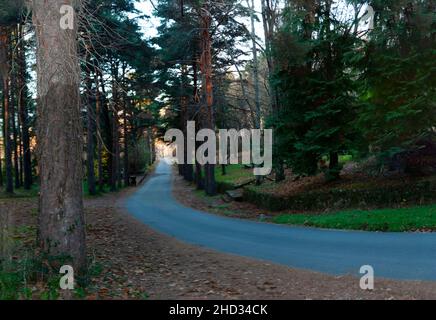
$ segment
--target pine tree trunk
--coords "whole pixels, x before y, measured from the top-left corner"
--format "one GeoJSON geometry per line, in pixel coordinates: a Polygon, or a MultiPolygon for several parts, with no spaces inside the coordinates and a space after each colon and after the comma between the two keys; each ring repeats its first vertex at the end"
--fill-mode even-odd
{"type": "MultiPolygon", "coordinates": [[[[18,150],[19,146],[18,143],[18,139],[16,119],[16,108],[15,108],[17,100],[17,79],[16,68],[14,67],[11,73],[11,99],[10,110],[12,138],[13,159],[14,171],[14,178],[15,188],[20,188],[19,165],[18,150]]],[[[15,67],[16,61],[15,49],[17,42],[17,29],[18,28],[14,27],[12,33],[13,38],[11,44],[12,42],[10,55],[11,57],[11,62],[15,67]]]]}
{"type": "Polygon", "coordinates": [[[99,71],[99,75],[102,95],[101,108],[102,106],[102,120],[104,124],[104,130],[105,144],[107,151],[108,155],[108,159],[106,169],[108,179],[107,183],[112,191],[113,172],[112,167],[113,169],[113,152],[112,147],[113,149],[113,138],[112,119],[111,112],[108,103],[109,103],[107,97],[103,75],[101,71],[99,71]]]}
{"type": "Polygon", "coordinates": [[[6,189],[4,190],[8,193],[13,193],[13,182],[12,149],[12,142],[10,138],[11,134],[10,107],[10,78],[9,74],[11,69],[9,51],[10,41],[9,34],[10,32],[8,28],[4,27],[0,29],[0,71],[2,76],[3,88],[3,132],[5,152],[6,189]]]}
{"type": "Polygon", "coordinates": [[[24,186],[24,175],[23,168],[24,170],[23,159],[23,152],[22,141],[22,137],[20,127],[20,123],[19,126],[19,132],[18,130],[19,138],[19,167],[20,177],[19,175],[20,182],[20,186],[24,186]]]}
{"type": "MultiPolygon", "coordinates": [[[[194,52],[193,63],[192,67],[193,71],[193,86],[194,90],[193,95],[193,104],[198,108],[200,97],[199,99],[198,78],[198,69],[197,54],[198,53],[194,52]]],[[[194,179],[197,189],[200,190],[204,187],[202,179],[202,168],[200,164],[195,160],[195,170],[194,179]]],[[[198,112],[196,112],[195,121],[196,119],[196,134],[197,134],[201,120],[198,112]]],[[[197,142],[195,142],[195,154],[200,144],[197,142]]]]}
{"type": "Polygon", "coordinates": [[[260,129],[261,125],[261,116],[260,93],[259,75],[258,68],[258,58],[256,41],[255,22],[255,9],[254,0],[251,0],[251,8],[250,5],[249,0],[247,0],[247,4],[251,9],[250,19],[251,23],[251,30],[253,61],[253,75],[254,81],[255,99],[256,113],[255,117],[256,123],[254,124],[256,129],[260,129]]]}
{"type": "Polygon", "coordinates": [[[152,165],[154,162],[155,161],[154,156],[153,137],[152,130],[149,126],[147,129],[147,130],[148,152],[149,150],[149,165],[152,165]]]}
{"type": "MultiPolygon", "coordinates": [[[[205,105],[202,109],[201,114],[203,124],[202,127],[215,131],[213,104],[213,92],[212,69],[212,60],[211,43],[212,41],[210,33],[210,29],[212,21],[211,13],[209,11],[210,9],[208,0],[203,5],[201,12],[202,32],[201,30],[202,50],[201,68],[203,79],[204,101],[205,105]]],[[[205,191],[207,195],[212,196],[216,194],[215,171],[215,164],[210,163],[206,163],[204,167],[205,177],[205,191]]]]}
{"type": "Polygon", "coordinates": [[[21,23],[19,27],[19,32],[20,36],[18,65],[19,73],[19,91],[18,100],[19,114],[21,126],[22,145],[23,153],[23,162],[24,184],[25,189],[30,189],[33,182],[32,179],[32,170],[31,159],[30,140],[28,122],[28,115],[26,103],[27,92],[26,81],[26,65],[25,50],[23,42],[23,26],[21,23]]]}
{"type": "MultiPolygon", "coordinates": [[[[270,98],[271,109],[272,113],[275,117],[279,117],[279,99],[277,90],[276,86],[272,82],[272,77],[275,71],[275,63],[274,59],[272,55],[272,48],[274,40],[274,30],[277,18],[277,14],[271,6],[273,4],[269,1],[263,0],[261,1],[262,11],[262,19],[264,30],[265,43],[266,53],[266,58],[268,69],[269,79],[271,91],[270,98]]],[[[284,162],[280,155],[279,151],[275,142],[274,143],[273,147],[274,149],[274,154],[276,155],[274,159],[274,165],[275,181],[278,182],[285,180],[284,167],[284,162]]]]}
{"type": "Polygon", "coordinates": [[[38,154],[40,178],[40,189],[38,227],[38,242],[42,250],[53,258],[53,264],[58,265],[62,260],[63,264],[72,264],[76,273],[84,270],[86,264],[85,245],[85,234],[82,189],[82,146],[83,128],[81,123],[79,86],[80,82],[80,72],[77,51],[77,24],[73,30],[60,28],[59,17],[60,4],[65,4],[73,6],[77,13],[81,1],[67,0],[61,1],[55,0],[32,0],[33,23],[36,30],[37,50],[38,99],[37,112],[37,128],[38,154]]]}
{"type": "Polygon", "coordinates": [[[88,100],[87,105],[87,177],[88,191],[90,195],[95,195],[96,191],[94,163],[94,121],[94,117],[91,103],[88,100]]]}
{"type": "Polygon", "coordinates": [[[11,121],[10,116],[10,112],[9,89],[9,80],[7,77],[3,82],[3,96],[4,103],[3,101],[4,115],[4,134],[5,156],[5,160],[6,182],[6,186],[5,191],[8,193],[13,193],[13,176],[12,153],[12,142],[10,136],[11,136],[10,131],[11,127],[10,125],[11,121]]]}
{"type": "MultiPolygon", "coordinates": [[[[4,183],[3,182],[3,167],[2,162],[3,160],[1,154],[0,155],[0,187],[3,187],[4,183]]],[[[0,149],[1,151],[1,147],[0,149]]]]}
{"type": "Polygon", "coordinates": [[[130,177],[129,170],[129,157],[128,153],[129,139],[128,127],[127,106],[127,101],[124,101],[123,120],[124,141],[124,157],[123,161],[124,167],[124,184],[125,186],[129,186],[129,175],[130,177]]]}
{"type": "Polygon", "coordinates": [[[96,194],[95,173],[94,165],[95,141],[94,135],[95,131],[94,116],[94,112],[92,102],[92,86],[89,61],[89,57],[87,55],[86,60],[87,62],[85,67],[86,69],[86,77],[85,81],[86,87],[86,96],[85,100],[87,112],[87,162],[86,160],[87,168],[87,178],[88,192],[91,196],[96,194]]]}
{"type": "Polygon", "coordinates": [[[112,120],[111,124],[112,132],[112,152],[111,156],[112,160],[111,188],[111,191],[116,191],[118,184],[118,165],[119,167],[118,158],[118,98],[117,81],[118,65],[114,66],[114,63],[112,63],[112,120]]]}
{"type": "Polygon", "coordinates": [[[97,151],[98,173],[98,183],[99,191],[102,192],[104,191],[103,167],[102,158],[102,139],[101,122],[100,117],[101,119],[101,99],[99,79],[99,73],[98,68],[95,68],[95,76],[96,98],[95,96],[96,102],[96,125],[97,147],[97,151]]]}

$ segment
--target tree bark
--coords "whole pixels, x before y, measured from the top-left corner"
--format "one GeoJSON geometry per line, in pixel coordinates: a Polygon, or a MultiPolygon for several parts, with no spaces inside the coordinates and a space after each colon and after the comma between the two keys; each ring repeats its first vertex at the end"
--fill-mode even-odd
{"type": "Polygon", "coordinates": [[[82,192],[82,168],[83,128],[81,123],[79,86],[80,82],[80,73],[77,50],[77,15],[81,2],[72,0],[32,0],[33,23],[36,31],[37,49],[37,86],[38,94],[37,117],[37,132],[39,168],[40,174],[40,189],[38,227],[38,242],[43,252],[51,256],[54,265],[71,263],[76,272],[83,271],[86,265],[85,244],[85,234],[82,192]],[[73,30],[60,28],[60,6],[64,4],[69,5],[75,8],[75,21],[73,30]]]}
{"type": "MultiPolygon", "coordinates": [[[[276,3],[272,0],[261,0],[262,12],[262,17],[264,32],[266,52],[266,56],[271,90],[270,100],[272,113],[278,119],[280,109],[278,92],[276,86],[270,82],[275,71],[275,62],[272,55],[272,44],[273,46],[275,28],[277,21],[276,3]]],[[[275,154],[274,165],[275,181],[278,182],[285,180],[284,165],[283,159],[278,155],[276,143],[274,143],[275,154]]]]}
{"type": "MultiPolygon", "coordinates": [[[[193,95],[193,103],[197,109],[199,104],[198,83],[198,68],[197,55],[195,51],[194,53],[193,64],[192,68],[193,70],[193,86],[194,90],[193,95]]],[[[202,168],[200,164],[195,160],[195,175],[194,173],[195,182],[197,189],[200,190],[204,188],[202,177],[202,168]]],[[[195,118],[198,125],[200,119],[199,112],[196,112],[196,116],[195,118]]],[[[200,144],[197,141],[195,144],[195,150],[196,152],[200,144]]],[[[196,135],[199,129],[197,124],[196,129],[196,135]]]]}
{"type": "Polygon", "coordinates": [[[124,143],[124,163],[123,161],[124,167],[124,184],[125,186],[129,186],[129,175],[130,177],[129,170],[129,156],[128,152],[129,142],[128,121],[127,104],[127,99],[124,100],[123,117],[123,123],[124,143]]]}
{"type": "Polygon", "coordinates": [[[26,74],[26,62],[24,42],[23,35],[23,26],[24,25],[20,24],[19,29],[19,38],[20,40],[18,48],[19,50],[18,60],[19,80],[19,87],[18,104],[21,129],[22,148],[23,158],[24,187],[24,189],[30,189],[33,182],[32,175],[31,155],[30,144],[30,140],[28,120],[28,113],[26,103],[27,97],[26,74]]]}
{"type": "Polygon", "coordinates": [[[99,71],[99,75],[102,95],[101,105],[102,109],[102,120],[104,124],[104,133],[106,150],[108,155],[108,159],[106,169],[105,167],[107,173],[108,179],[107,183],[112,190],[112,180],[113,180],[112,176],[113,170],[112,171],[113,163],[113,149],[112,151],[113,145],[113,138],[112,134],[113,134],[112,126],[111,113],[109,109],[108,101],[105,86],[103,75],[101,71],[99,71]]]}
{"type": "Polygon", "coordinates": [[[86,70],[86,98],[85,98],[87,113],[87,173],[87,177],[88,193],[91,195],[96,195],[95,173],[94,166],[95,141],[94,134],[95,130],[94,117],[94,113],[92,101],[92,90],[91,77],[89,68],[87,63],[86,70]]]}
{"type": "Polygon", "coordinates": [[[13,193],[13,178],[12,151],[11,130],[10,107],[10,71],[11,71],[9,51],[10,42],[9,33],[9,29],[5,27],[0,29],[0,66],[3,84],[3,120],[4,129],[3,127],[4,136],[5,156],[6,186],[5,191],[8,193],[13,193]]]}
{"type": "MultiPolygon", "coordinates": [[[[255,95],[255,99],[256,113],[255,117],[256,123],[254,124],[256,129],[260,129],[261,125],[261,116],[260,93],[259,77],[258,68],[258,58],[256,41],[255,22],[254,16],[255,14],[255,9],[254,0],[251,0],[251,12],[250,16],[251,24],[252,51],[253,57],[253,76],[255,95]]],[[[247,0],[248,7],[250,7],[249,0],[247,0]]]]}
{"type": "Polygon", "coordinates": [[[112,130],[112,153],[111,155],[112,161],[111,188],[110,186],[111,191],[116,191],[118,186],[118,171],[119,167],[118,154],[118,95],[117,81],[118,79],[117,75],[118,71],[118,65],[112,62],[111,70],[112,82],[112,120],[111,124],[112,130]]]}
{"type": "Polygon", "coordinates": [[[96,102],[96,127],[97,149],[98,175],[98,187],[100,192],[104,191],[103,167],[102,158],[102,141],[101,122],[100,117],[101,119],[101,99],[99,79],[99,72],[98,68],[95,68],[95,80],[96,94],[95,98],[96,102]]]}
{"type": "MultiPolygon", "coordinates": [[[[203,79],[204,105],[200,113],[202,120],[202,127],[210,129],[214,131],[215,129],[214,121],[213,100],[212,62],[211,39],[210,29],[212,21],[210,10],[209,1],[205,1],[201,11],[201,35],[202,51],[201,68],[203,79]]],[[[205,191],[207,195],[212,196],[216,194],[215,169],[215,164],[209,163],[204,164],[205,180],[205,191]]]]}
{"type": "Polygon", "coordinates": [[[11,63],[13,67],[11,74],[11,93],[10,116],[11,120],[12,142],[13,155],[14,175],[14,181],[16,189],[20,188],[20,181],[19,158],[19,154],[18,133],[16,119],[16,115],[17,95],[18,97],[17,90],[18,87],[17,82],[17,67],[16,69],[17,57],[15,51],[18,41],[18,30],[17,26],[14,26],[11,33],[12,38],[11,41],[10,51],[11,63]]]}

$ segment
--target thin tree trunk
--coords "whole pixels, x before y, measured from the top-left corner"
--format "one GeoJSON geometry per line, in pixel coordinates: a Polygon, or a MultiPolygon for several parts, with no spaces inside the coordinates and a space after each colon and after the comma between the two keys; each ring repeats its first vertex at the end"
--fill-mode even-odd
{"type": "Polygon", "coordinates": [[[124,184],[125,186],[129,186],[129,175],[130,177],[129,170],[129,157],[128,153],[129,141],[128,124],[127,105],[127,101],[125,100],[124,102],[123,119],[124,143],[124,163],[123,161],[124,167],[124,184]]]}
{"type": "MultiPolygon", "coordinates": [[[[272,113],[277,119],[279,116],[279,99],[277,89],[275,85],[271,83],[272,76],[275,70],[275,62],[272,55],[272,46],[274,35],[274,30],[277,18],[277,14],[274,10],[273,5],[274,0],[261,0],[262,12],[262,19],[264,30],[265,43],[266,51],[266,57],[268,69],[269,77],[269,82],[271,90],[270,99],[272,113]]],[[[285,180],[284,166],[284,162],[277,151],[277,146],[274,141],[274,147],[276,156],[275,158],[274,165],[275,181],[278,182],[285,180]]]]}
{"type": "Polygon", "coordinates": [[[32,182],[32,170],[31,159],[30,140],[28,124],[28,115],[26,103],[27,92],[26,81],[26,66],[25,49],[23,41],[23,25],[20,23],[19,30],[20,37],[19,35],[20,42],[18,47],[19,49],[19,57],[18,61],[19,71],[19,91],[18,100],[19,114],[21,126],[22,145],[23,151],[23,161],[24,183],[24,188],[28,190],[31,188],[32,182]]]}
{"type": "Polygon", "coordinates": [[[117,81],[118,65],[112,62],[112,123],[112,164],[111,187],[111,191],[116,191],[118,186],[119,174],[119,153],[118,130],[118,94],[117,81]]]}
{"type": "Polygon", "coordinates": [[[20,182],[20,186],[23,186],[24,184],[24,175],[23,168],[24,170],[23,161],[23,152],[22,141],[22,137],[20,128],[21,128],[19,123],[19,128],[18,132],[19,138],[19,150],[18,148],[19,156],[19,171],[20,175],[19,176],[20,182]]]}
{"type": "MultiPolygon", "coordinates": [[[[247,5],[250,7],[251,11],[250,17],[251,25],[252,50],[253,58],[253,78],[254,84],[256,113],[255,117],[256,121],[254,125],[256,130],[261,128],[261,117],[260,94],[259,78],[258,65],[258,58],[256,41],[255,24],[255,9],[254,0],[251,0],[251,8],[250,5],[249,0],[247,0],[247,5]]],[[[258,175],[256,178],[256,185],[260,185],[263,177],[258,175]]],[[[225,170],[223,167],[223,174],[225,174],[225,170]]]]}
{"type": "MultiPolygon", "coordinates": [[[[214,121],[213,100],[212,62],[211,40],[210,30],[212,19],[210,11],[209,3],[207,0],[203,5],[201,12],[201,27],[202,52],[201,67],[203,79],[204,101],[204,107],[202,108],[201,115],[203,124],[202,128],[207,128],[213,130],[215,129],[214,121]]],[[[207,195],[212,196],[216,194],[215,171],[215,164],[211,163],[206,163],[204,167],[205,175],[205,190],[207,195]]]]}
{"type": "MultiPolygon", "coordinates": [[[[198,53],[194,52],[193,63],[192,67],[193,71],[193,104],[197,109],[199,104],[200,100],[198,92],[198,69],[197,54],[198,53]]],[[[196,186],[198,190],[202,190],[204,186],[202,180],[202,169],[200,164],[195,160],[195,172],[194,177],[196,186]]],[[[200,124],[198,120],[200,119],[199,113],[197,111],[195,117],[197,124],[199,124],[200,124]]],[[[195,152],[196,152],[200,144],[197,141],[195,144],[195,152]]],[[[198,125],[197,125],[196,128],[196,135],[198,131],[199,130],[198,125]]]]}
{"type": "Polygon", "coordinates": [[[147,130],[147,137],[149,153],[149,165],[151,165],[153,164],[155,160],[154,158],[154,154],[153,139],[152,128],[148,127],[147,130]]]}
{"type": "Polygon", "coordinates": [[[95,68],[95,72],[96,102],[96,125],[97,147],[97,151],[98,173],[98,181],[99,191],[102,192],[104,191],[103,167],[102,158],[102,141],[101,122],[100,118],[101,112],[101,99],[99,79],[99,72],[98,68],[95,68]]]}
{"type": "Polygon", "coordinates": [[[11,52],[10,54],[12,67],[11,78],[11,98],[10,111],[12,138],[13,159],[14,167],[14,176],[15,188],[20,188],[19,166],[18,147],[18,139],[16,119],[16,108],[15,108],[17,100],[17,81],[16,56],[14,52],[17,42],[17,29],[15,26],[11,34],[13,37],[11,43],[11,52]]]}
{"type": "MultiPolygon", "coordinates": [[[[77,51],[77,25],[75,24],[73,30],[61,28],[59,22],[59,10],[61,3],[57,0],[34,0],[31,2],[37,43],[37,68],[38,82],[37,129],[39,168],[40,174],[40,189],[38,227],[38,242],[43,252],[51,256],[54,265],[69,263],[74,267],[76,273],[84,271],[86,264],[84,215],[83,211],[82,168],[83,127],[81,122],[79,89],[80,83],[80,72],[77,51]]],[[[62,4],[70,5],[78,11],[81,1],[63,0],[62,4]]]]}
{"type": "MultiPolygon", "coordinates": [[[[3,187],[4,183],[3,182],[3,170],[2,166],[3,168],[2,162],[3,160],[1,154],[0,155],[0,187],[3,187]]],[[[1,146],[3,148],[4,147],[3,145],[1,146]]],[[[0,149],[1,151],[1,148],[0,149]]]]}
{"type": "Polygon", "coordinates": [[[0,65],[3,82],[3,117],[4,131],[5,159],[6,181],[6,187],[5,189],[7,193],[13,193],[13,181],[12,148],[11,133],[10,104],[10,95],[9,97],[10,89],[9,85],[10,79],[10,68],[9,45],[10,47],[9,30],[6,28],[2,28],[0,31],[0,65]]]}
{"type": "MultiPolygon", "coordinates": [[[[251,33],[252,43],[253,65],[253,76],[254,84],[256,113],[255,117],[256,121],[255,126],[256,129],[260,129],[261,125],[261,116],[260,93],[259,77],[258,66],[258,58],[256,41],[255,22],[255,9],[254,0],[251,0],[251,12],[250,16],[251,20],[251,33]]],[[[250,0],[246,0],[249,7],[250,6],[249,1],[250,0]]]]}
{"type": "Polygon", "coordinates": [[[3,94],[4,104],[3,102],[4,110],[4,129],[5,159],[6,181],[6,189],[5,189],[7,193],[13,193],[13,175],[12,152],[12,142],[10,136],[11,136],[10,132],[11,126],[10,112],[9,89],[9,80],[7,77],[3,82],[3,90],[4,90],[3,94]]]}
{"type": "Polygon", "coordinates": [[[87,64],[86,69],[86,96],[85,100],[87,112],[87,177],[88,193],[91,195],[96,195],[95,173],[94,164],[94,154],[95,150],[94,135],[95,130],[94,119],[94,111],[93,111],[91,95],[92,95],[91,86],[92,88],[90,71],[87,64]]]}
{"type": "MultiPolygon", "coordinates": [[[[12,128],[13,146],[13,150],[14,158],[13,156],[14,168],[14,174],[15,188],[20,188],[19,167],[19,156],[18,152],[19,148],[18,141],[18,137],[15,113],[15,99],[12,99],[13,102],[11,106],[11,118],[12,128]]],[[[15,85],[13,91],[11,92],[15,92],[15,85]]]]}
{"type": "Polygon", "coordinates": [[[105,138],[105,143],[108,154],[107,168],[106,169],[108,178],[107,182],[110,188],[112,192],[113,171],[112,167],[113,169],[114,164],[112,154],[113,156],[113,136],[112,121],[111,112],[109,108],[108,101],[105,97],[107,97],[107,95],[105,87],[104,80],[102,72],[99,72],[102,96],[102,100],[101,104],[102,108],[102,115],[104,124],[105,138]]]}

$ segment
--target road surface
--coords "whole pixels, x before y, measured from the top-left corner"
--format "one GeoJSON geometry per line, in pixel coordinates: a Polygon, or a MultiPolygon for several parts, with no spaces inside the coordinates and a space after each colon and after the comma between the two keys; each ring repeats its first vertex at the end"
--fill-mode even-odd
{"type": "Polygon", "coordinates": [[[349,274],[358,275],[361,265],[372,265],[376,277],[415,280],[436,280],[436,233],[383,233],[352,231],[341,231],[279,225],[222,217],[188,208],[178,203],[172,195],[171,168],[168,160],[164,159],[158,163],[156,170],[144,185],[126,200],[125,205],[128,211],[139,220],[154,229],[185,242],[213,249],[222,252],[274,262],[296,268],[307,269],[337,275],[349,274]]]}

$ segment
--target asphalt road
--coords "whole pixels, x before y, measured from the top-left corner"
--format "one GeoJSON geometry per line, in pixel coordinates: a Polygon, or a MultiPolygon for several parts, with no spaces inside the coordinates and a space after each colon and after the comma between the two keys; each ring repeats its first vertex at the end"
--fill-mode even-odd
{"type": "Polygon", "coordinates": [[[396,279],[423,280],[436,280],[436,233],[383,233],[352,231],[342,231],[278,225],[223,217],[195,210],[181,205],[173,198],[171,190],[171,167],[165,159],[159,162],[155,172],[141,188],[127,199],[125,205],[128,211],[139,220],[154,229],[188,243],[206,247],[222,252],[274,262],[296,268],[307,269],[337,275],[349,274],[358,275],[361,265],[370,265],[374,268],[375,276],[396,279]]]}

